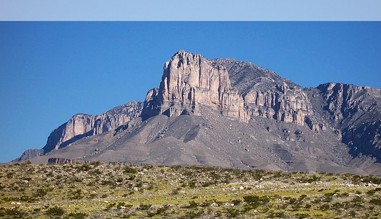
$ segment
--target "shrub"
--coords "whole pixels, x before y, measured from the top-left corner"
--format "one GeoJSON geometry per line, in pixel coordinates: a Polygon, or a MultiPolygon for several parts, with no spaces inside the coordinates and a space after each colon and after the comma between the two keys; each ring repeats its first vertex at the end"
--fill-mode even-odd
{"type": "Polygon", "coordinates": [[[351,211],[349,212],[351,213],[349,213],[351,217],[355,217],[356,216],[356,212],[353,210],[351,211]]]}
{"type": "Polygon", "coordinates": [[[307,214],[303,213],[297,213],[295,216],[299,219],[303,219],[311,217],[307,214]]]}
{"type": "Polygon", "coordinates": [[[95,167],[100,165],[102,163],[99,161],[93,161],[89,164],[92,165],[95,167]]]}
{"type": "Polygon", "coordinates": [[[136,174],[137,172],[138,171],[134,168],[130,166],[125,166],[123,172],[125,173],[132,174],[136,174]]]}
{"type": "Polygon", "coordinates": [[[85,196],[82,195],[82,191],[81,189],[77,189],[77,190],[71,192],[70,197],[68,198],[73,199],[81,199],[85,196]]]}
{"type": "Polygon", "coordinates": [[[232,200],[232,202],[235,206],[240,204],[241,202],[241,200],[237,199],[236,200],[232,200]]]}
{"type": "Polygon", "coordinates": [[[193,200],[189,202],[189,204],[188,208],[195,208],[199,205],[194,201],[193,200]]]}
{"type": "Polygon", "coordinates": [[[180,188],[176,188],[172,190],[171,195],[178,195],[180,190],[182,189],[180,188]]]}
{"type": "Polygon", "coordinates": [[[240,211],[236,209],[230,208],[229,207],[226,211],[228,219],[229,218],[234,218],[239,216],[240,215],[240,211]]]}
{"type": "Polygon", "coordinates": [[[370,196],[371,196],[375,194],[377,192],[374,190],[370,190],[365,193],[370,196]]]}
{"type": "Polygon", "coordinates": [[[105,211],[108,211],[109,210],[115,206],[117,205],[114,203],[109,203],[111,204],[107,205],[105,211]]]}
{"type": "Polygon", "coordinates": [[[123,206],[124,208],[126,204],[123,202],[119,202],[116,207],[119,209],[123,208],[123,206]]]}
{"type": "Polygon", "coordinates": [[[259,197],[261,196],[253,195],[247,195],[249,196],[244,196],[243,198],[246,203],[252,207],[255,208],[261,205],[267,204],[269,202],[269,198],[265,196],[259,197]]]}
{"type": "Polygon", "coordinates": [[[159,215],[165,213],[165,210],[166,212],[169,208],[169,205],[165,205],[157,209],[156,214],[159,215]]]}
{"type": "Polygon", "coordinates": [[[152,205],[150,204],[140,204],[139,206],[139,210],[146,210],[150,209],[152,205]]]}
{"type": "Polygon", "coordinates": [[[89,171],[92,167],[88,164],[84,164],[80,166],[77,168],[77,170],[82,171],[89,171]]]}
{"type": "Polygon", "coordinates": [[[39,188],[39,190],[38,188],[34,194],[34,196],[41,197],[43,197],[47,195],[48,191],[47,189],[43,189],[39,188]]]}
{"type": "Polygon", "coordinates": [[[70,218],[77,219],[83,219],[87,217],[89,215],[85,213],[71,213],[68,215],[70,218]]]}
{"type": "Polygon", "coordinates": [[[92,175],[100,175],[102,173],[99,169],[95,169],[88,172],[92,175]]]}
{"type": "Polygon", "coordinates": [[[27,213],[19,210],[18,208],[6,209],[2,207],[0,209],[0,215],[1,217],[16,218],[25,218],[27,215],[27,213]]]}
{"type": "Polygon", "coordinates": [[[305,200],[304,199],[308,196],[304,194],[300,195],[300,196],[298,200],[299,201],[305,200]]]}
{"type": "Polygon", "coordinates": [[[185,218],[199,218],[203,213],[203,211],[190,211],[185,214],[187,215],[183,217],[185,218]]]}
{"type": "Polygon", "coordinates": [[[330,205],[328,204],[324,204],[320,206],[319,209],[323,211],[326,211],[330,209],[330,205]]]}
{"type": "Polygon", "coordinates": [[[357,203],[361,203],[363,200],[364,199],[358,196],[354,197],[352,200],[352,202],[357,203]]]}
{"type": "Polygon", "coordinates": [[[51,216],[62,216],[65,212],[63,208],[55,206],[55,207],[50,208],[46,211],[46,215],[51,216]]]}
{"type": "Polygon", "coordinates": [[[381,207],[381,199],[373,199],[368,202],[375,205],[380,205],[381,207]]]}

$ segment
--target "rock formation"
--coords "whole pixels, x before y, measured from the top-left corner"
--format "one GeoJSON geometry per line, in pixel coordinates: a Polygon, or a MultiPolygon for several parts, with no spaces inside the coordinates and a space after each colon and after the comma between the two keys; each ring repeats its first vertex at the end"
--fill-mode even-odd
{"type": "Polygon", "coordinates": [[[243,121],[247,121],[247,114],[244,109],[243,99],[231,85],[228,72],[222,65],[218,65],[198,54],[192,54],[185,51],[178,51],[164,66],[164,70],[159,89],[153,89],[148,92],[145,103],[144,116],[148,115],[150,116],[161,113],[170,116],[177,116],[183,113],[189,113],[200,114],[198,107],[201,105],[209,107],[220,112],[228,117],[237,118],[243,121]]]}
{"type": "Polygon", "coordinates": [[[12,161],[13,162],[17,162],[30,159],[34,157],[43,155],[43,150],[41,149],[29,149],[25,151],[24,151],[21,156],[12,161]]]}
{"type": "Polygon", "coordinates": [[[136,101],[135,101],[116,107],[110,110],[105,113],[98,115],[76,114],[65,123],[56,129],[50,134],[48,138],[47,143],[43,148],[44,154],[54,150],[65,147],[74,142],[84,137],[100,134],[117,128],[122,125],[126,124],[128,122],[132,119],[140,116],[142,109],[143,103],[136,101]]]}
{"type": "MultiPolygon", "coordinates": [[[[317,88],[304,88],[252,63],[226,59],[209,60],[198,54],[194,54],[184,51],[179,51],[173,55],[171,59],[165,63],[160,86],[148,91],[144,103],[134,102],[115,108],[101,115],[78,114],[52,132],[43,150],[44,155],[31,159],[40,162],[61,163],[80,160],[87,161],[94,160],[151,164],[178,165],[203,165],[229,167],[279,169],[295,171],[318,171],[364,173],[381,173],[379,163],[381,159],[381,89],[377,89],[337,83],[320,84],[317,88]]],[[[27,153],[23,157],[29,159],[33,154],[27,153]]]]}
{"type": "Polygon", "coordinates": [[[313,112],[310,101],[307,95],[303,90],[304,89],[294,83],[282,78],[271,71],[261,68],[251,63],[238,61],[230,59],[217,59],[213,62],[224,66],[228,69],[229,75],[234,87],[238,89],[240,94],[243,98],[245,108],[251,118],[259,117],[273,119],[280,121],[297,123],[299,125],[307,124],[316,129],[317,122],[311,120],[313,117],[313,112]]]}
{"type": "Polygon", "coordinates": [[[340,132],[342,137],[342,141],[350,147],[350,151],[353,156],[364,155],[370,155],[381,161],[381,90],[368,87],[361,87],[347,84],[335,83],[320,84],[317,89],[321,92],[321,95],[325,101],[324,104],[324,109],[329,112],[329,119],[340,132]]]}

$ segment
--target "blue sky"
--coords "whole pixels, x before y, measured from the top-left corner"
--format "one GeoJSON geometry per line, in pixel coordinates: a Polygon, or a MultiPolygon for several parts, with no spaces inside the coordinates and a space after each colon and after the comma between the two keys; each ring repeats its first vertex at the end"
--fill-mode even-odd
{"type": "Polygon", "coordinates": [[[190,1],[166,0],[114,0],[110,1],[104,0],[32,0],[0,0],[0,20],[12,20],[21,21],[25,20],[34,21],[49,20],[62,21],[73,20],[90,21],[97,20],[118,21],[123,20],[136,21],[196,21],[270,21],[293,21],[297,20],[310,21],[377,21],[381,20],[381,0],[375,0],[262,0],[194,0],[190,1]]]}
{"type": "Polygon", "coordinates": [[[340,82],[381,88],[381,22],[0,22],[0,111],[2,118],[0,125],[0,162],[8,161],[17,157],[27,148],[39,148],[43,147],[51,131],[66,121],[74,114],[79,113],[98,114],[118,105],[134,100],[143,100],[148,89],[159,86],[163,64],[177,51],[182,49],[201,54],[210,59],[220,57],[231,58],[251,62],[274,71],[280,75],[305,87],[313,87],[326,82],[340,82]]]}

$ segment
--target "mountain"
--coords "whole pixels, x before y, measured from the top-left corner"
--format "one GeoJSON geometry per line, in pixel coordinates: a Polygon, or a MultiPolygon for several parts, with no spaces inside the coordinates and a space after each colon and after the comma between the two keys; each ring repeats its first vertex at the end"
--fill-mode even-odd
{"type": "Polygon", "coordinates": [[[134,101],[129,103],[116,107],[110,110],[105,113],[98,115],[76,114],[66,122],[52,132],[49,136],[46,144],[43,148],[43,153],[47,153],[53,150],[56,150],[65,147],[78,140],[82,138],[103,133],[109,131],[113,130],[121,126],[135,118],[140,116],[142,110],[143,104],[137,101],[134,101]]]}
{"type": "Polygon", "coordinates": [[[43,150],[44,155],[30,158],[33,162],[69,162],[73,160],[97,160],[109,162],[123,162],[139,164],[168,165],[197,165],[242,168],[256,168],[295,171],[307,171],[346,172],[361,174],[381,174],[381,106],[381,89],[336,83],[327,83],[314,88],[304,88],[268,70],[251,63],[238,61],[231,59],[219,59],[209,60],[201,55],[179,50],[164,65],[163,74],[159,87],[148,91],[144,103],[134,102],[115,108],[103,114],[94,116],[82,114],[78,114],[52,132],[43,150]]]}

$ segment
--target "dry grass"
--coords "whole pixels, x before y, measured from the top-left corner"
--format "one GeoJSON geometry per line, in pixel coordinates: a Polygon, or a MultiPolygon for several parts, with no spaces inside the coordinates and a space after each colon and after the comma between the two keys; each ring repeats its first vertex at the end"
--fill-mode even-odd
{"type": "Polygon", "coordinates": [[[205,168],[197,167],[131,166],[119,164],[102,164],[98,162],[87,164],[51,165],[38,165],[26,163],[20,163],[0,166],[0,218],[91,218],[144,218],[148,217],[161,218],[211,218],[215,217],[228,218],[381,218],[381,179],[372,176],[338,175],[320,173],[316,174],[273,172],[258,170],[249,171],[245,170],[205,168]]]}

